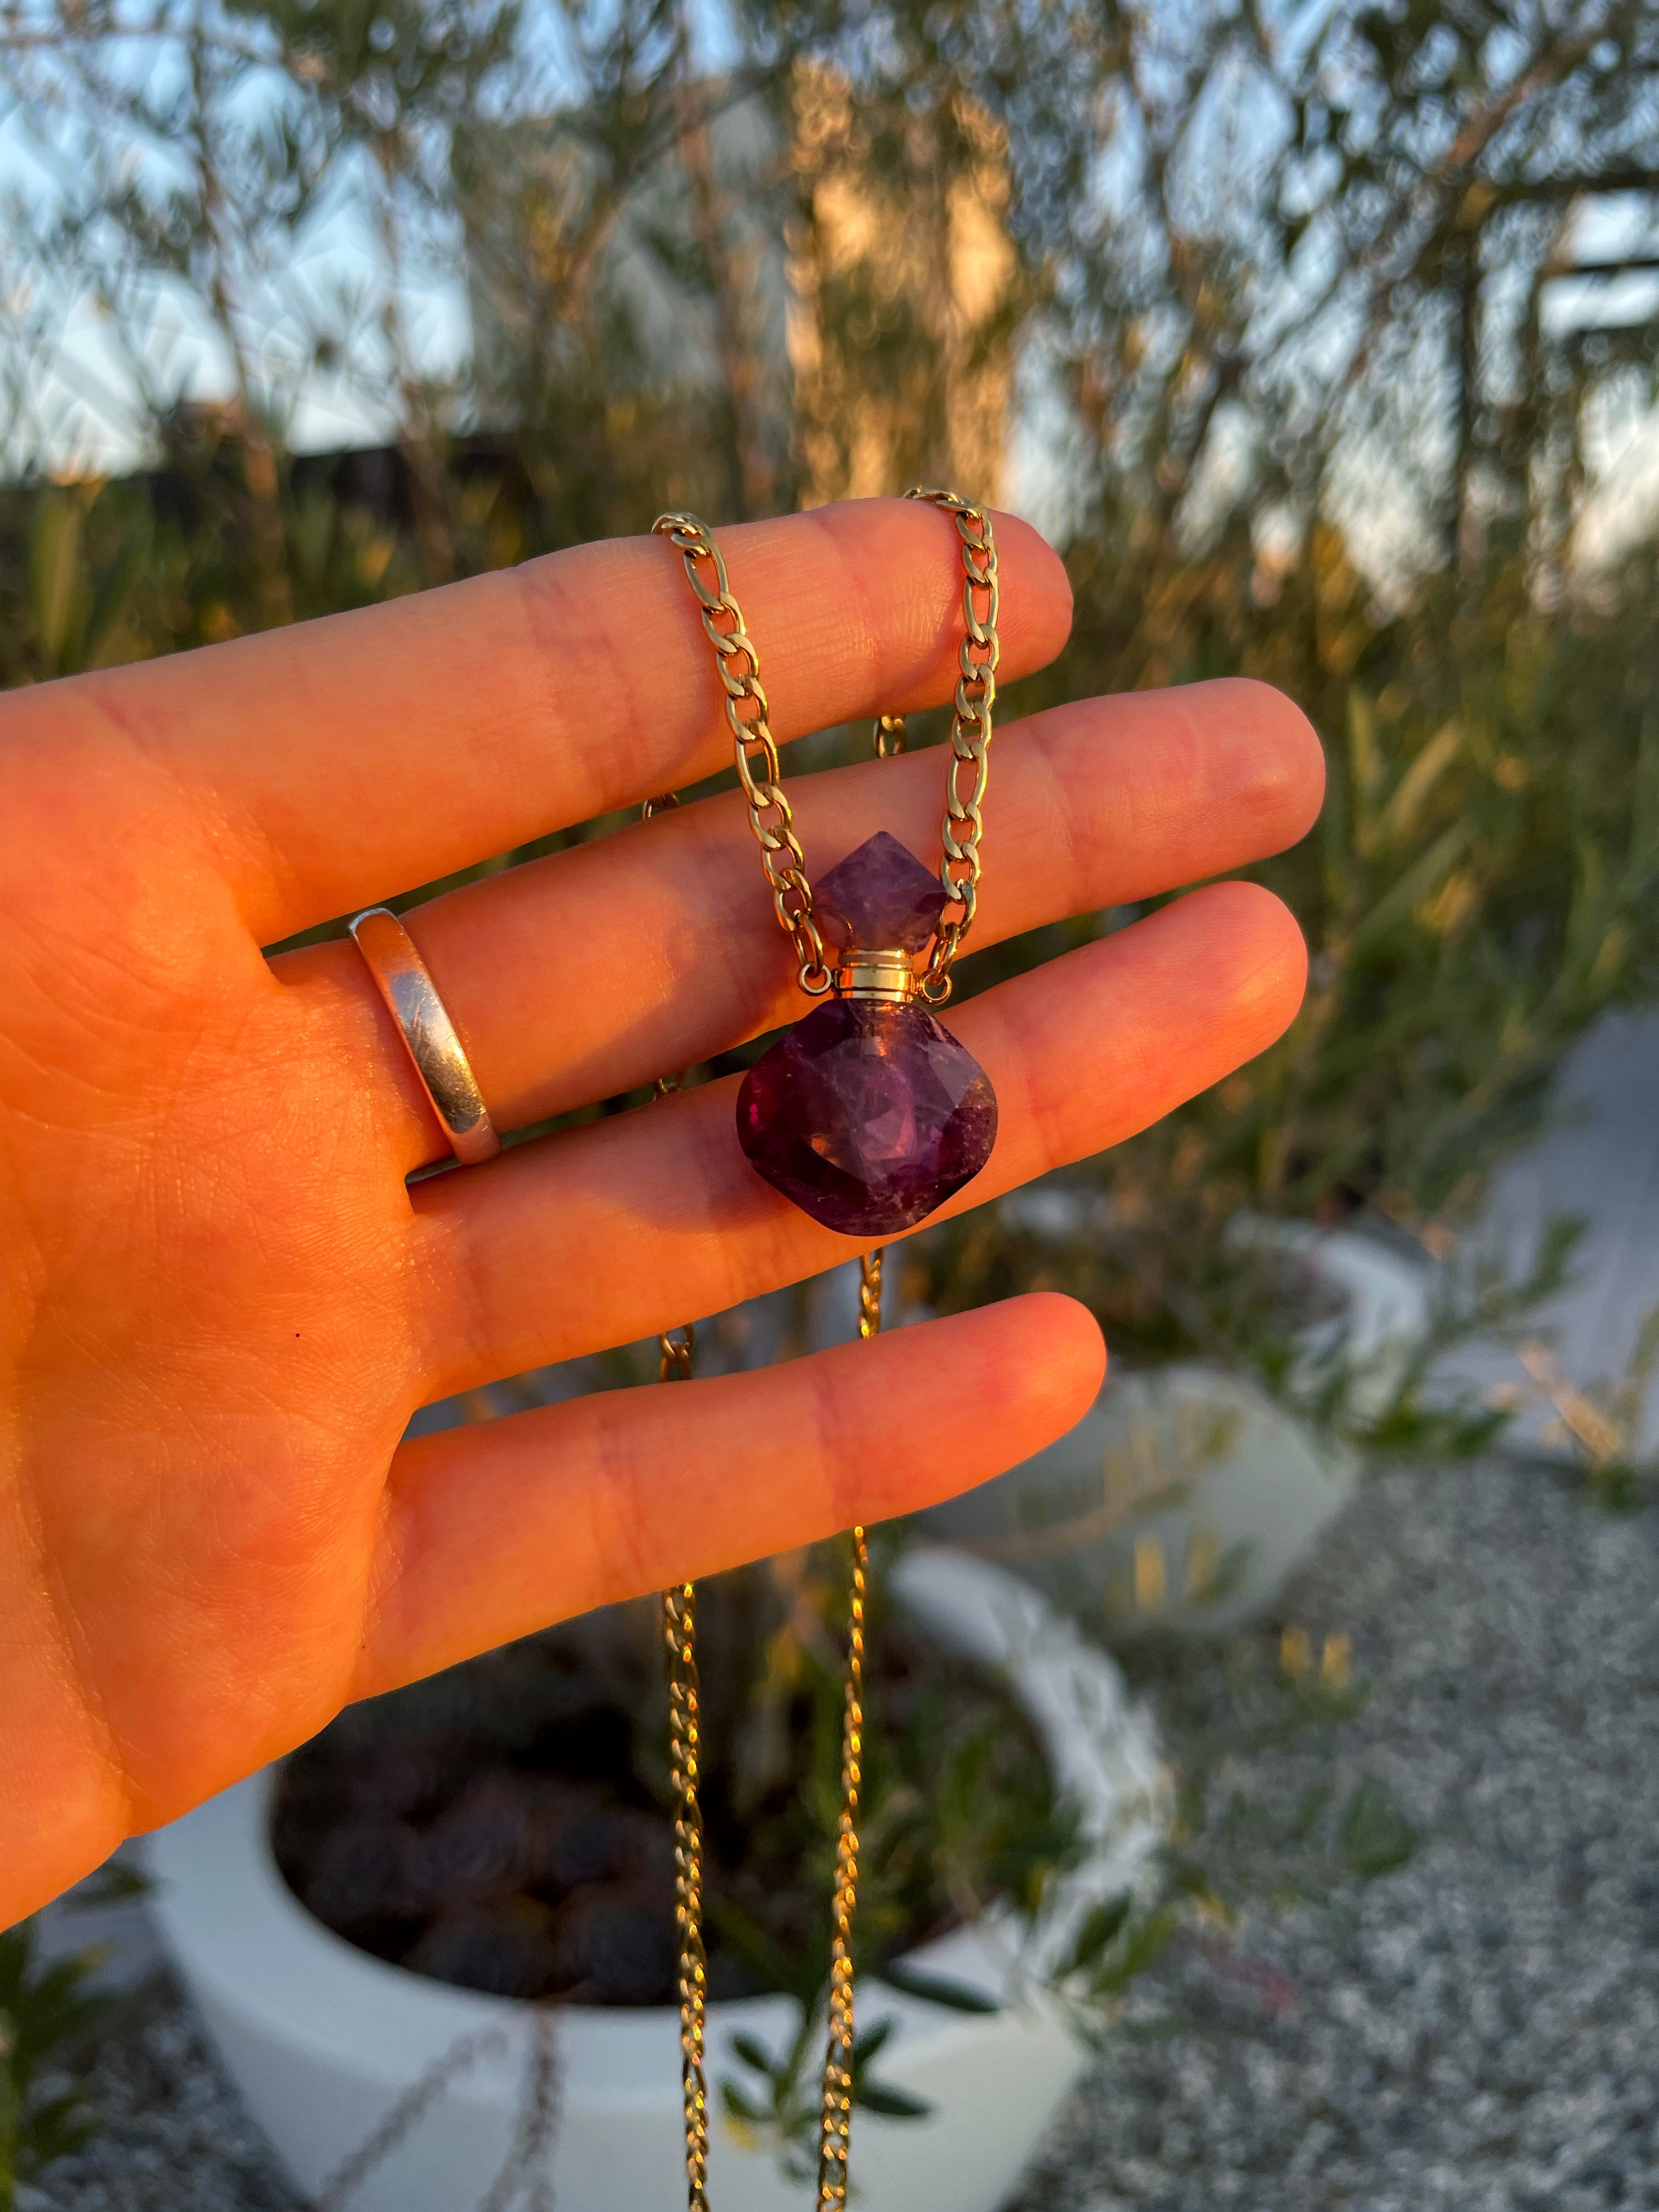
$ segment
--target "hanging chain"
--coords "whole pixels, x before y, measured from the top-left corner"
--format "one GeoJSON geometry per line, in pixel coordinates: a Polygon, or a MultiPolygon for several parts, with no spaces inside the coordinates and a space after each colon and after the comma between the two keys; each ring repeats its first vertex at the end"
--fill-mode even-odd
{"type": "MultiPolygon", "coordinates": [[[[832,987],[804,855],[780,780],[781,769],[757,651],[731,590],[722,553],[706,525],[690,513],[670,513],[653,525],[679,551],[717,662],[738,770],[778,918],[794,945],[800,986],[810,996],[821,996],[832,987]]],[[[954,697],[939,880],[959,914],[941,924],[921,985],[924,997],[937,1006],[951,996],[952,963],[974,921],[981,866],[979,852],[1000,653],[998,564],[993,526],[984,509],[950,491],[915,487],[905,495],[939,506],[955,522],[962,553],[963,629],[954,697]]],[[[904,717],[883,714],[874,725],[874,750],[884,758],[904,750],[904,717]]]]}
{"type": "Polygon", "coordinates": [[[324,2180],[313,2202],[313,2212],[340,2212],[363,2184],[403,2143],[458,2078],[485,2057],[493,2057],[510,2048],[506,2031],[492,2027],[462,2037],[444,2051],[391,2106],[368,2137],[324,2180]]]}
{"type": "MultiPolygon", "coordinates": [[[[696,1588],[685,1582],[661,1593],[661,1627],[666,1655],[669,1702],[670,1779],[672,1796],[678,2003],[688,2212],[708,2212],[707,2189],[708,2120],[705,2061],[707,1965],[702,1929],[702,1828],[699,1793],[701,1761],[700,1688],[696,1655],[696,1588]]],[[[660,1382],[692,1381],[696,1339],[693,1323],[659,1334],[660,1382]]],[[[644,802],[641,819],[679,805],[678,795],[669,791],[644,802]]],[[[659,1077],[654,1086],[659,1098],[679,1089],[679,1077],[659,1077]]]]}
{"type": "Polygon", "coordinates": [[[861,1340],[867,1340],[880,1333],[884,1271],[884,1255],[882,1249],[878,1248],[860,1258],[860,1308],[858,1330],[861,1340]]]}
{"type": "Polygon", "coordinates": [[[736,763],[779,921],[794,943],[800,988],[810,995],[822,996],[831,986],[801,847],[793,831],[792,810],[781,786],[779,755],[769,726],[769,704],[761,678],[758,655],[729,586],[724,557],[706,526],[693,514],[670,513],[657,519],[653,531],[667,537],[682,556],[726,693],[725,714],[734,741],[736,763]],[[702,571],[712,567],[713,589],[702,571]]]}
{"type": "MultiPolygon", "coordinates": [[[[818,2212],[843,2212],[848,2196],[848,2166],[854,2090],[854,1994],[852,1928],[856,1904],[860,1846],[857,1826],[861,1784],[865,1621],[868,1565],[866,1530],[859,1524],[851,1530],[852,1564],[842,1758],[842,1808],[838,1826],[833,1906],[828,2044],[823,2074],[819,2153],[817,2183],[818,2212]]],[[[867,1340],[880,1332],[883,1255],[879,1248],[860,1259],[860,1337],[867,1340]]]]}
{"type": "MultiPolygon", "coordinates": [[[[738,774],[779,921],[795,947],[801,988],[818,997],[832,988],[802,850],[782,787],[757,654],[731,590],[723,556],[704,523],[690,514],[665,514],[653,526],[680,552],[720,675],[738,774]]],[[[963,550],[964,632],[954,700],[940,881],[961,915],[941,926],[921,986],[935,1005],[951,995],[950,968],[975,919],[999,648],[997,559],[992,527],[985,511],[951,492],[917,488],[906,495],[938,504],[954,519],[963,550]]],[[[702,1829],[699,1793],[701,1747],[694,1583],[665,1590],[660,1605],[669,1678],[681,2045],[688,2212],[707,2212],[708,2104],[705,2065],[707,1966],[702,1927],[702,1829]]],[[[854,2066],[854,1986],[852,1936],[858,1889],[868,1547],[861,1524],[850,1531],[852,1558],[826,2056],[822,2080],[817,2212],[845,2212],[854,2066]]],[[[880,1332],[884,1255],[879,1249],[861,1257],[859,1335],[867,1340],[880,1332]]],[[[659,1337],[662,1381],[691,1380],[696,1333],[689,1325],[659,1337]]],[[[904,752],[905,718],[883,714],[872,725],[872,749],[880,758],[904,752]]],[[[670,792],[645,802],[643,817],[679,804],[670,792]]],[[[674,1078],[656,1083],[659,1097],[678,1087],[674,1078]]]]}
{"type": "Polygon", "coordinates": [[[694,1324],[686,1323],[677,1332],[665,1332],[659,1335],[659,1381],[688,1381],[692,1379],[696,1339],[694,1324]]]}
{"type": "Polygon", "coordinates": [[[940,926],[921,988],[930,1004],[943,1004],[951,994],[951,967],[975,918],[977,890],[982,871],[979,850],[1000,655],[998,562],[992,525],[985,510],[949,491],[916,487],[905,495],[933,503],[953,517],[960,540],[963,573],[963,635],[958,654],[958,678],[954,695],[940,878],[944,889],[962,913],[940,926]]]}
{"type": "MultiPolygon", "coordinates": [[[[674,1803],[674,1846],[682,2090],[689,2212],[708,2212],[706,2190],[708,2123],[704,2044],[708,1969],[702,1929],[702,1831],[699,1793],[701,1741],[698,1674],[696,1657],[696,1585],[687,1582],[663,1592],[662,1626],[667,1656],[670,1704],[671,1780],[674,1803]]],[[[674,1370],[665,1356],[664,1380],[674,1370]]],[[[690,1376],[689,1353],[681,1374],[690,1376]]]]}

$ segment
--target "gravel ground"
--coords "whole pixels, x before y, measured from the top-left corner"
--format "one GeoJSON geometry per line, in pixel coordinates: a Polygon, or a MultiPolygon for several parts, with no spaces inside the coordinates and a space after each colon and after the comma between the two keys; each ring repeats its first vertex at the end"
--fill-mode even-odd
{"type": "MultiPolygon", "coordinates": [[[[1284,1615],[1313,1632],[1346,1631],[1369,1698],[1358,1716],[1255,1759],[1244,1780],[1253,1795],[1291,1803],[1312,1780],[1381,1778],[1425,1838],[1404,1870],[1241,1931],[1253,1979],[1179,1954],[1139,1986],[1134,2016],[1167,2023],[1158,2037],[1124,2037],[1073,2100],[1018,2202],[1018,2212],[1572,2212],[1659,2204],[1659,1507],[1613,1519],[1547,1474],[1495,1462],[1442,1474],[1393,1474],[1374,1481],[1285,1597],[1284,1615]]],[[[108,2131],[20,2201],[26,2212],[289,2212],[292,2203],[180,2005],[163,1996],[100,2052],[92,2086],[108,2131]]]]}
{"type": "Polygon", "coordinates": [[[1613,1518],[1545,1472],[1488,1463],[1436,1474],[1390,1474],[1367,1489],[1284,1598],[1285,1619],[1352,1634],[1357,1674],[1371,1692],[1358,1717],[1255,1763],[1251,1789],[1291,1800],[1323,1770],[1381,1776],[1424,1838],[1401,1872],[1246,1934],[1244,1949],[1286,1976],[1300,1995],[1294,2016],[1244,2021],[1237,1993],[1192,1959],[1172,1961],[1138,1997],[1137,2011],[1177,2007],[1208,2031],[1122,2045],[1078,2094],[1019,2201],[1019,2212],[1578,2212],[1659,2203],[1659,1510],[1613,1518]]]}
{"type": "Polygon", "coordinates": [[[163,1981],[134,1992],[118,2027],[105,2037],[85,2087],[101,2123],[100,2131],[81,2153],[55,2164],[37,2184],[19,2188],[18,2211],[129,2212],[297,2212],[299,2201],[280,2176],[263,2137],[207,2050],[193,2014],[163,1981]]]}

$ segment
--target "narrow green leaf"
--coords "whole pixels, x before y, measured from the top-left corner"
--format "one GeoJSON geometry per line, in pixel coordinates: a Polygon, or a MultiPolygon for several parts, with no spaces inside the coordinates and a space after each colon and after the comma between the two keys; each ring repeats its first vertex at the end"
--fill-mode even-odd
{"type": "Polygon", "coordinates": [[[776,2063],[772,2055],[757,2037],[745,2031],[732,2036],[730,2047],[744,2063],[768,2078],[775,2081],[777,2073],[776,2063]]]}
{"type": "Polygon", "coordinates": [[[908,1996],[964,2013],[981,2014],[995,2014],[1003,2008],[999,2001],[963,1983],[921,1972],[907,1965],[903,1960],[896,1960],[882,1968],[882,1978],[892,1987],[908,1996]]]}
{"type": "Polygon", "coordinates": [[[1064,1972],[1079,1972],[1094,1964],[1122,1929],[1133,1908],[1133,1894],[1126,1892],[1096,1904],[1088,1912],[1079,1928],[1064,1972]]]}
{"type": "Polygon", "coordinates": [[[70,659],[83,598],[82,559],[82,516],[78,501],[59,491],[42,495],[38,503],[29,550],[32,610],[37,638],[43,656],[55,673],[64,669],[70,659]]]}
{"type": "Polygon", "coordinates": [[[854,2104],[865,2110],[896,2119],[920,2119],[928,2118],[935,2109],[931,2103],[908,2092],[886,2085],[864,2081],[854,2084],[854,2104]]]}
{"type": "Polygon", "coordinates": [[[769,2124],[771,2115],[766,2111],[755,2106],[738,2087],[729,2081],[721,2081],[720,2092],[724,2109],[735,2118],[754,2127],[763,2127],[769,2124]]]}
{"type": "Polygon", "coordinates": [[[1357,1787],[1340,1816],[1338,1840],[1341,1859],[1350,1870],[1365,1881],[1374,1880],[1400,1869],[1412,1856],[1418,1842],[1417,1831],[1400,1811],[1386,1784],[1375,1778],[1366,1778],[1357,1787]]]}
{"type": "Polygon", "coordinates": [[[1406,769],[1382,812],[1381,827],[1384,839],[1395,843],[1410,836],[1435,785],[1462,750],[1464,737],[1462,722],[1455,718],[1445,723],[1426,743],[1406,769]]]}

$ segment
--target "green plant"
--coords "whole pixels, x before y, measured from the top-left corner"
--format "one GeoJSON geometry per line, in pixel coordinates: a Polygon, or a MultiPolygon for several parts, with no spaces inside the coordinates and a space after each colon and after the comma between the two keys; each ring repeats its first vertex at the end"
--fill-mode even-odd
{"type": "MultiPolygon", "coordinates": [[[[672,2002],[672,1865],[655,1609],[643,1603],[588,1618],[351,1711],[289,1763],[273,1832],[278,1862],[295,1893],[351,1941],[422,1972],[543,2002],[672,2002]],[[597,1980],[586,1936],[609,1910],[618,1955],[646,1967],[597,1980]],[[606,1865],[611,1834],[626,1866],[606,1865]]],[[[921,2119],[928,2108],[880,2070],[891,2031],[880,1984],[970,2014],[1000,2008],[983,1991],[916,1968],[906,1955],[928,1937],[995,1911],[1029,1996],[1048,1996],[1085,2042],[1109,2037],[1132,1989],[1172,1941],[1200,1942],[1211,1922],[1274,1895],[1335,1895],[1344,1882],[1393,1871],[1413,1841],[1377,1783],[1362,1778],[1340,1802],[1285,1808],[1242,1805],[1217,1781],[1236,1760],[1355,1711],[1343,1640],[1329,1639],[1321,1664],[1291,1636],[1276,1669],[1234,1656],[1225,1698],[1194,1729],[1170,1843],[1133,1887],[1065,1923],[1091,1844],[1018,1705],[997,1680],[940,1660],[877,1596],[872,1610],[856,1961],[862,1998],[854,2100],[885,2118],[921,2119]]],[[[700,1604],[709,1990],[716,1999],[775,1992],[793,2000],[793,2027],[779,2044],[746,2035],[711,2087],[729,2124],[802,2175],[813,2159],[829,1955],[827,1913],[839,1768],[841,1574],[828,1553],[778,1560],[706,1583],[700,1604]]],[[[1200,1698],[1209,1666],[1171,1675],[1181,1696],[1200,1698]]],[[[411,2112],[442,2090],[437,2076],[409,2093],[411,2112]]],[[[873,1586],[888,1587],[893,1537],[873,1586]]]]}
{"type": "MultiPolygon", "coordinates": [[[[1158,628],[1138,593],[1131,520],[1069,550],[1079,598],[1074,641],[1042,696],[1238,672],[1272,679],[1303,703],[1328,737],[1328,794],[1321,828],[1298,848],[1255,872],[1296,912],[1310,944],[1310,992],[1299,1021],[1269,1053],[1062,1183],[1083,1194],[1085,1232],[1068,1249],[1009,1219],[971,1218],[917,1242],[913,1291],[930,1305],[967,1304],[1033,1279],[1069,1284],[1091,1299],[1120,1356],[1147,1362],[1199,1355],[1253,1369],[1278,1389],[1292,1366],[1295,1305],[1272,1292],[1273,1262],[1228,1237],[1237,1218],[1357,1224],[1411,1239],[1450,1267],[1443,1322],[1455,1330],[1516,1324],[1559,1281],[1570,1255],[1565,1224],[1533,1255],[1506,1255],[1507,1275],[1459,1276],[1457,1254],[1496,1166],[1540,1125],[1553,1073],[1573,1041],[1607,1008],[1650,1000],[1659,984],[1659,714],[1657,599],[1646,555],[1602,583],[1594,603],[1540,605],[1519,561],[1495,563],[1472,604],[1455,574],[1433,578],[1401,611],[1378,611],[1335,537],[1316,533],[1311,556],[1263,607],[1250,591],[1254,557],[1247,532],[1170,565],[1180,607],[1158,628]]],[[[1045,951],[1133,919],[1142,906],[1047,933],[1045,951]]],[[[1028,945],[981,955],[969,972],[995,981],[1040,948],[1028,945]]],[[[1404,1409],[1388,1443],[1410,1443],[1420,1409],[1404,1409]]],[[[1414,1433],[1435,1449],[1444,1441],[1431,1424],[1414,1433]]]]}
{"type": "MultiPolygon", "coordinates": [[[[741,2140],[749,2144],[764,2141],[776,2147],[782,2172],[790,2181],[808,2182],[816,2172],[817,2139],[820,2119],[821,2026],[828,1988],[826,1982],[801,1996],[796,2034],[782,2051],[775,2053],[747,2032],[732,2039],[732,2048],[745,2069],[743,2078],[723,2077],[719,2090],[723,2113],[741,2140]]],[[[859,2033],[854,2044],[851,2094],[855,2106],[896,2119],[924,2119],[933,2108],[924,2100],[873,2077],[873,2063],[893,2033],[895,2022],[883,2018],[859,2033]]]]}
{"type": "MultiPolygon", "coordinates": [[[[1659,992],[1659,616],[1650,546],[1590,567],[1574,550],[1593,502],[1595,423],[1652,375],[1655,325],[1551,318],[1545,299],[1576,251],[1568,216],[1585,191],[1651,186],[1653,34],[1641,9],[1514,21],[1512,42],[1482,45],[1448,19],[1337,8],[1308,44],[1268,40],[1252,14],[1202,5],[1174,24],[1110,9],[935,9],[809,0],[733,17],[732,69],[700,75],[692,21],[669,0],[558,11],[564,85],[544,76],[538,4],[333,15],[251,1],[158,31],[190,89],[171,106],[110,65],[106,10],[67,9],[0,56],[30,127],[85,154],[56,211],[20,204],[9,246],[32,299],[90,284],[133,365],[125,434],[146,468],[125,483],[27,484],[0,497],[0,676],[15,682],[356,604],[647,521],[665,503],[732,514],[840,488],[877,432],[893,477],[995,469],[1014,364],[1030,375],[1066,461],[1066,547],[1078,612],[1067,653],[1010,704],[1242,672],[1279,684],[1328,738],[1331,793],[1317,836],[1259,872],[1304,921],[1313,959],[1304,1015],[1274,1051],[1101,1164],[1095,1302],[1122,1354],[1156,1361],[1195,1351],[1275,1371],[1252,1276],[1219,1233],[1236,1213],[1390,1223],[1445,1251],[1497,1163],[1535,1123],[1560,1055],[1600,1011],[1659,992]],[[300,295],[307,226],[352,176],[376,255],[373,301],[300,295]],[[291,452],[283,431],[319,374],[374,395],[390,423],[374,465],[291,452]],[[404,290],[434,257],[474,300],[479,357],[440,376],[419,367],[404,290]],[[149,378],[156,315],[182,295],[234,364],[233,393],[185,402],[149,378]],[[970,202],[983,301],[955,300],[940,240],[970,202]],[[1251,86],[1284,127],[1269,161],[1254,130],[1210,129],[1251,86]],[[1390,563],[1360,526],[1387,507],[1411,546],[1390,563]],[[250,133],[239,105],[262,70],[274,127],[250,133]],[[669,301],[682,342],[665,349],[640,299],[669,301]],[[1090,181],[1107,156],[1125,162],[1123,191],[1105,204],[1090,181]],[[1500,260],[1525,276],[1506,306],[1480,275],[1500,260]],[[1334,345],[1331,321],[1359,313],[1364,344],[1334,345]],[[1296,256],[1318,249],[1327,282],[1298,281],[1296,256]],[[1404,391],[1424,396],[1416,428],[1392,421],[1404,391]],[[1390,489],[1355,505],[1366,466],[1390,489]]],[[[917,1256],[919,1296],[962,1304],[1048,1264],[994,1221],[977,1220],[917,1256]]],[[[52,385],[58,327],[45,309],[16,338],[12,450],[38,465],[54,433],[33,397],[52,385]]],[[[967,963],[968,989],[1132,917],[1140,908],[1070,923],[967,963]]]]}
{"type": "Polygon", "coordinates": [[[34,1924],[27,1921],[0,1934],[0,2212],[11,2212],[19,2184],[31,2180],[56,2160],[76,2150],[95,2130],[95,2123],[70,2070],[77,2049],[108,2011],[109,1999],[92,1986],[100,1957],[94,1949],[44,1962],[38,1956],[34,1924]]]}
{"type": "MultiPolygon", "coordinates": [[[[997,406],[1021,391],[1064,456],[1058,523],[1077,599],[1073,640],[1055,670],[1010,694],[1011,714],[1075,695],[1246,674],[1285,689],[1327,739],[1331,796],[1316,836],[1258,872],[1302,920],[1313,957],[1303,1018],[1257,1063],[1064,1181],[1077,1227],[1057,1238],[1012,1210],[983,1209],[904,1247],[905,1294],[940,1310],[1046,1284],[1085,1297],[1129,1364],[1200,1357],[1249,1371],[1320,1426],[1385,1450],[1448,1455],[1490,1442],[1505,1409],[1428,1401],[1431,1358],[1471,1332],[1518,1337],[1571,1259],[1566,1224],[1534,1255],[1464,1267],[1459,1243],[1496,1165],[1537,1126],[1562,1054],[1601,1012],[1659,994],[1659,594],[1651,536],[1592,560],[1597,424],[1652,391],[1656,325],[1546,307],[1582,258],[1576,211],[1607,191],[1654,204],[1652,10],[1332,7],[1285,38],[1258,8],[789,3],[731,11],[729,68],[701,72],[691,11],[665,0],[594,8],[252,0],[147,20],[172,72],[118,65],[133,11],[78,3],[0,14],[0,76],[10,112],[46,143],[62,193],[8,206],[0,272],[19,317],[0,374],[0,684],[37,681],[385,599],[694,506],[723,520],[849,486],[874,428],[891,480],[998,466],[997,406]],[[1240,1220],[1366,1225],[1448,1263],[1437,1323],[1381,1410],[1358,1411],[1341,1348],[1307,1363],[1305,1285],[1271,1247],[1229,1235],[1240,1220]],[[466,289],[489,358],[423,367],[410,317],[416,281],[435,273],[466,289]],[[96,307],[125,379],[100,409],[65,404],[61,321],[79,298],[96,307]],[[365,289],[307,291],[311,226],[344,204],[363,218],[365,289]],[[948,284],[951,210],[969,199],[1002,267],[990,307],[970,316],[948,284]],[[319,389],[354,408],[368,455],[299,454],[292,429],[319,389]],[[834,230],[846,196],[927,241],[921,270],[834,230]],[[204,395],[155,342],[178,308],[228,367],[204,395]],[[628,303],[654,283],[678,303],[666,357],[628,303]],[[965,455],[949,429],[964,391],[989,416],[965,455]],[[752,121],[755,161],[729,160],[729,118],[752,121]],[[84,458],[88,442],[126,454],[118,482],[84,458]]],[[[1163,1943],[1241,1899],[1386,1875],[1411,1838],[1378,1784],[1265,1806],[1225,1786],[1230,1761],[1346,1711],[1340,1684],[1246,1669],[1190,1742],[1165,1890],[1102,1904],[1077,1930],[1059,1978],[1079,2027],[1097,2035],[1163,1943]]],[[[840,1692],[807,1611],[710,1729],[747,1762],[729,1778],[720,1940],[755,1981],[796,1996],[801,2027],[786,2051],[745,2048],[726,2110],[800,2155],[823,1964],[817,1945],[840,1692]],[[785,1882],[739,1879],[739,1842],[785,1882]]],[[[935,1920],[1003,1896],[1036,1917],[1079,1846],[1038,1758],[946,1700],[919,1705],[884,1767],[874,1732],[860,1962],[901,1978],[896,1950],[935,1920]]],[[[1,1939],[0,2198],[82,2124],[49,2076],[94,2004],[78,1969],[32,1966],[26,1932],[1,1939]]],[[[1570,1398],[1592,1486],[1613,1502],[1635,1496],[1630,1380],[1570,1398]]],[[[972,957],[968,991],[1138,917],[1151,898],[972,957]]],[[[520,1653],[476,1677],[505,1759],[527,1668],[520,1653]]],[[[661,1797],[654,1692],[634,1673],[641,1798],[661,1797]]],[[[878,2019],[860,2042],[859,2094],[884,2109],[878,2019]]]]}
{"type": "Polygon", "coordinates": [[[1524,1340],[1518,1347],[1518,1358],[1528,1377],[1528,1386],[1513,1385],[1510,1395],[1516,1409],[1530,1400],[1548,1406],[1554,1414],[1545,1432],[1548,1443],[1568,1450],[1588,1492],[1610,1511],[1629,1511],[1650,1497],[1659,1473],[1650,1453],[1642,1453],[1639,1441],[1650,1392],[1659,1365],[1659,1306],[1645,1312],[1628,1358],[1619,1374],[1594,1376],[1581,1386],[1566,1373],[1551,1347],[1535,1336],[1524,1340]]]}
{"type": "Polygon", "coordinates": [[[1346,1885],[1383,1879],[1409,1862],[1421,1839],[1382,1778],[1361,1772],[1344,1787],[1322,1776],[1293,1796],[1261,1786],[1252,1772],[1264,1758],[1318,1738],[1361,1711],[1366,1692],[1352,1677],[1349,1639],[1340,1632],[1327,1636],[1316,1663],[1307,1632],[1292,1626],[1281,1632],[1276,1653],[1261,1636],[1237,1639],[1201,1670],[1186,1663],[1180,1648],[1149,1646],[1139,1656],[1143,1680],[1159,1685],[1161,1708],[1181,1762],[1167,1875],[1171,1895],[1189,1899],[1209,1926],[1224,1928],[1264,1905],[1339,1900],[1346,1885]]]}

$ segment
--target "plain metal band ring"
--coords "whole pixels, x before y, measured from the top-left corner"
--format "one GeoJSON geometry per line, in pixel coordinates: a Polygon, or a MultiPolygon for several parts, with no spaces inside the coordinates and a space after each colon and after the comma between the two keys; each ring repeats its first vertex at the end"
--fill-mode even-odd
{"type": "Polygon", "coordinates": [[[394,1018],[417,1074],[459,1160],[469,1165],[487,1162],[501,1150],[500,1141],[461,1041],[421,955],[398,917],[382,906],[359,913],[348,925],[382,999],[394,1018]]]}

